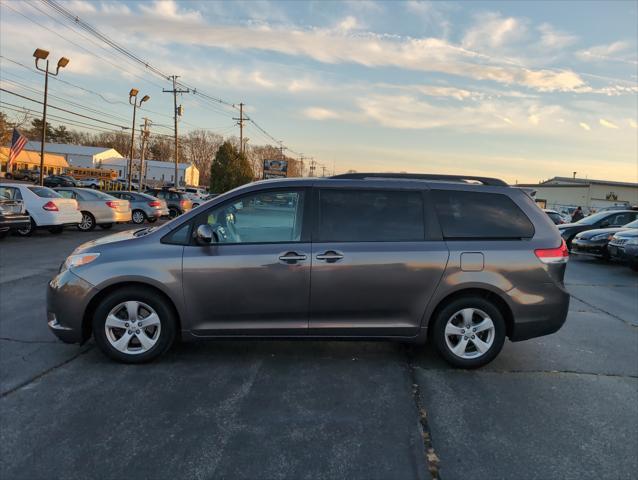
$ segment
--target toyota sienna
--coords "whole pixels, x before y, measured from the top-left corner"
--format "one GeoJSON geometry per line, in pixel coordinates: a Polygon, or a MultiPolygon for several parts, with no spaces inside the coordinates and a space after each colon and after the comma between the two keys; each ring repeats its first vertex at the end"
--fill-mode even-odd
{"type": "Polygon", "coordinates": [[[85,343],[92,335],[100,349],[112,359],[133,364],[148,361],[166,352],[177,339],[281,337],[296,338],[386,339],[423,343],[429,339],[441,356],[455,367],[474,368],[490,362],[500,351],[506,337],[515,342],[556,332],[566,320],[569,300],[563,281],[569,251],[553,223],[525,192],[496,179],[480,177],[404,174],[349,174],[326,178],[303,178],[259,181],[234,189],[161,226],[121,232],[82,244],[68,257],[48,286],[48,326],[64,342],[85,343]]]}

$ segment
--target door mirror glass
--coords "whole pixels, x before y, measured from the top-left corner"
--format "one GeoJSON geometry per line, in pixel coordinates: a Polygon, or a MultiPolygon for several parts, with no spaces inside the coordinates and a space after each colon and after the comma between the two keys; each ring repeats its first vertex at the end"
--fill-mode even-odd
{"type": "Polygon", "coordinates": [[[196,238],[197,242],[201,245],[207,245],[213,243],[214,239],[214,233],[212,227],[208,224],[202,224],[197,227],[196,234],[196,238]]]}

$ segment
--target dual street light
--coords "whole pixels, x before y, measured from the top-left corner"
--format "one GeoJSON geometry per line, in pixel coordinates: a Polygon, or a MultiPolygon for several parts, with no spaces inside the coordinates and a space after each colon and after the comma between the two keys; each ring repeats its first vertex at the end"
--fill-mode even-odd
{"type": "Polygon", "coordinates": [[[41,150],[39,180],[39,184],[43,186],[44,172],[44,156],[46,137],[46,118],[47,106],[48,84],[48,78],[49,74],[54,76],[58,75],[60,69],[65,67],[69,64],[69,59],[65,57],[61,57],[58,61],[55,73],[49,71],[49,59],[48,61],[49,51],[37,48],[34,53],[35,63],[36,69],[45,73],[45,82],[43,108],[41,143],[41,150]],[[45,67],[43,68],[39,65],[40,60],[46,61],[45,67]]]}
{"type": "MultiPolygon", "coordinates": [[[[132,131],[131,138],[131,143],[130,152],[127,171],[127,190],[131,192],[131,179],[133,159],[134,152],[135,132],[136,110],[141,104],[150,99],[150,96],[146,95],[140,99],[138,104],[137,98],[139,91],[138,89],[132,88],[129,93],[129,103],[134,106],[133,113],[132,131]]],[[[141,183],[141,174],[139,180],[141,183]]]]}

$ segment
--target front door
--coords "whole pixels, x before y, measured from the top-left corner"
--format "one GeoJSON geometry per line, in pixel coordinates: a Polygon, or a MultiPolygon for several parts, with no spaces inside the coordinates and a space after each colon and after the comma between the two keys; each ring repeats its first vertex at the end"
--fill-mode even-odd
{"type": "Polygon", "coordinates": [[[292,335],[307,334],[311,252],[309,237],[304,221],[309,204],[305,189],[279,189],[247,194],[210,208],[197,217],[193,228],[207,222],[213,229],[216,241],[209,246],[191,245],[185,247],[183,258],[183,281],[184,295],[190,319],[189,327],[196,335],[246,335],[257,334],[292,335]]]}
{"type": "Polygon", "coordinates": [[[312,261],[310,334],[344,336],[416,336],[425,310],[446,266],[448,250],[444,242],[425,226],[429,223],[424,212],[424,193],[419,190],[355,189],[350,190],[323,188],[315,196],[317,218],[313,238],[312,261]]]}

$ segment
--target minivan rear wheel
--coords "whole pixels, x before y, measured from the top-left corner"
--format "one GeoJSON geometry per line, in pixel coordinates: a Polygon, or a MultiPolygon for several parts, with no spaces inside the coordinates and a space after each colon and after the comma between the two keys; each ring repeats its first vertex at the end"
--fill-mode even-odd
{"type": "Polygon", "coordinates": [[[101,350],[109,357],[117,361],[125,363],[142,363],[150,361],[165,353],[172,345],[176,336],[176,320],[172,308],[162,296],[152,290],[141,287],[127,287],[113,292],[106,296],[100,303],[95,312],[92,325],[94,338],[101,350]]]}
{"type": "Polygon", "coordinates": [[[472,296],[458,298],[452,301],[437,313],[433,326],[433,339],[436,347],[441,356],[452,366],[469,369],[481,367],[492,361],[498,354],[502,348],[505,339],[506,327],[503,316],[497,307],[487,299],[480,297],[472,296]]]}

